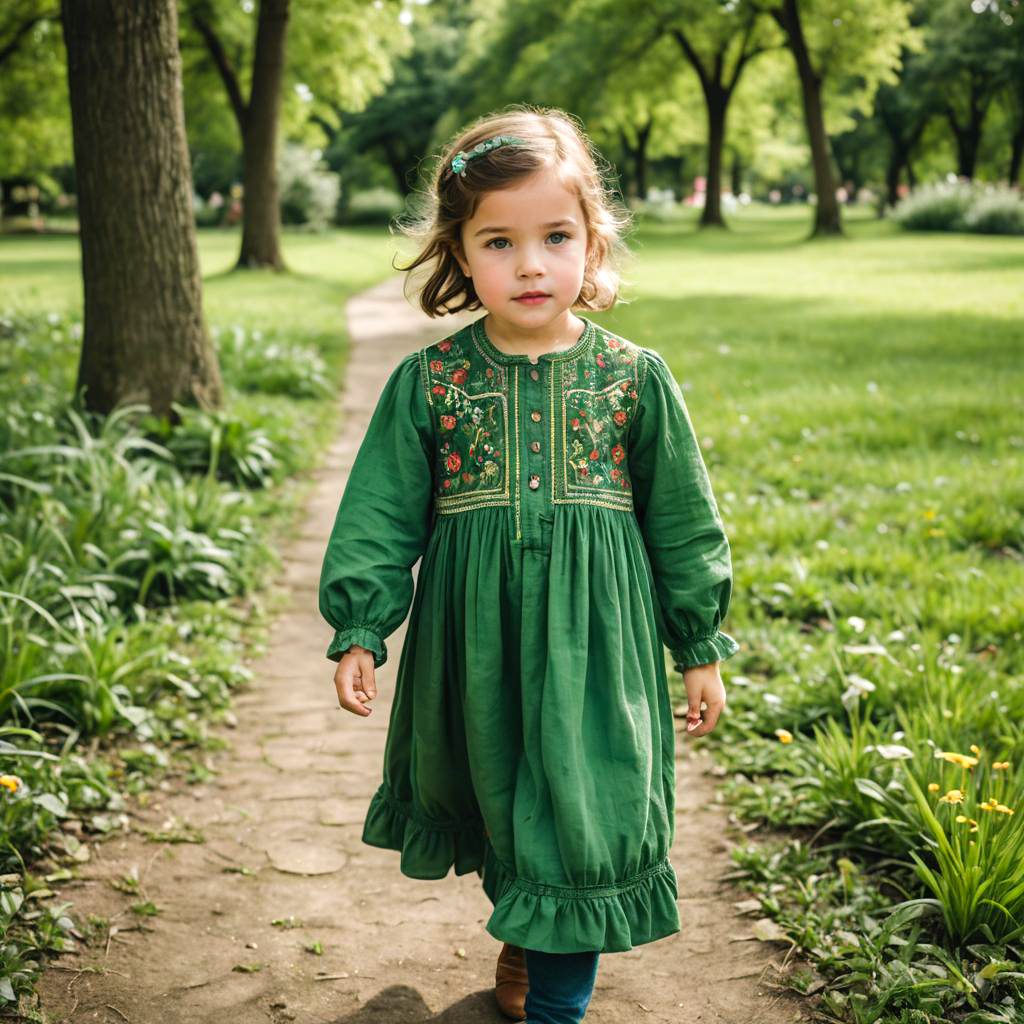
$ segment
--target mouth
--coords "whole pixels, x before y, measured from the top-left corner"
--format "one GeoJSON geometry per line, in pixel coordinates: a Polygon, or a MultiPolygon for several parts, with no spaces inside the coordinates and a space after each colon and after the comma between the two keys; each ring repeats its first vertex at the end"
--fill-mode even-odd
{"type": "Polygon", "coordinates": [[[549,293],[547,293],[536,291],[531,291],[515,296],[514,299],[519,300],[534,300],[549,297],[549,293]]]}

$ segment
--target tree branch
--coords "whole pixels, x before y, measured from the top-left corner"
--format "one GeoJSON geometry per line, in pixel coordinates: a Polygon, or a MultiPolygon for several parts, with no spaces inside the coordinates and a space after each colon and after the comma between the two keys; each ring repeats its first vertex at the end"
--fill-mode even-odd
{"type": "Polygon", "coordinates": [[[198,3],[189,6],[189,14],[196,29],[203,39],[225,87],[240,130],[244,135],[248,114],[248,106],[242,94],[237,75],[229,59],[222,43],[213,26],[200,9],[198,3]]]}

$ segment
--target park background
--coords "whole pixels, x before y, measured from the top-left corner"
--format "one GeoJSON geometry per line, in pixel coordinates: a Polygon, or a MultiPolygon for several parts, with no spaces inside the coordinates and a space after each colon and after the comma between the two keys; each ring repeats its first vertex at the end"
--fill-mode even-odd
{"type": "MultiPolygon", "coordinates": [[[[805,995],[809,1019],[848,1022],[1024,1023],[1024,898],[1022,622],[1024,618],[1024,200],[1024,7],[1019,0],[693,0],[674,3],[409,1],[147,0],[130,11],[95,2],[14,1],[0,15],[0,967],[0,1018],[41,1020],[31,994],[50,953],[107,942],[110,921],[75,919],[73,880],[95,845],[131,827],[131,805],[158,787],[208,778],[209,726],[224,721],[273,620],[280,548],[308,494],[308,476],[339,427],[336,395],[346,367],[345,301],[389,276],[405,246],[393,218],[414,211],[439,149],[471,118],[515,102],[560,106],[579,118],[606,161],[609,185],[634,214],[622,304],[595,320],[665,355],[686,396],[732,544],[736,583],[728,626],[744,647],[723,669],[730,703],[708,746],[737,838],[731,854],[760,938],[788,952],[775,984],[805,995]]],[[[160,912],[139,893],[129,912],[142,919],[160,912]]]]}

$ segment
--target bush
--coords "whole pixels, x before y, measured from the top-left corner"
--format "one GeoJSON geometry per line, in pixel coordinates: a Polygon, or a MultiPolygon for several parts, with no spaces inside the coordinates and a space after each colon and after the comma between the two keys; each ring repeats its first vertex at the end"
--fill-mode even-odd
{"type": "Polygon", "coordinates": [[[353,194],[346,208],[338,216],[339,223],[352,224],[385,224],[403,211],[403,200],[396,191],[386,188],[378,187],[353,194]]]}
{"type": "Polygon", "coordinates": [[[340,180],[337,174],[326,169],[319,150],[310,150],[293,143],[287,143],[280,148],[277,168],[282,222],[286,224],[302,224],[317,230],[324,230],[332,221],[340,192],[340,180]]]}
{"type": "Polygon", "coordinates": [[[1007,234],[1024,234],[1024,200],[1015,190],[1005,187],[958,181],[925,185],[915,189],[893,208],[891,215],[901,226],[909,230],[940,231],[965,231],[1007,234]]]}

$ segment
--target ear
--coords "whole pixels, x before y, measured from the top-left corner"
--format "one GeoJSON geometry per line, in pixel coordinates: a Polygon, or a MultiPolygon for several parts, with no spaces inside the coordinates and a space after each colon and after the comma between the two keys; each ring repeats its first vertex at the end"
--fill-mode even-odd
{"type": "Polygon", "coordinates": [[[451,251],[459,265],[463,273],[467,278],[471,277],[470,269],[465,257],[461,242],[456,241],[451,244],[451,251]]]}

